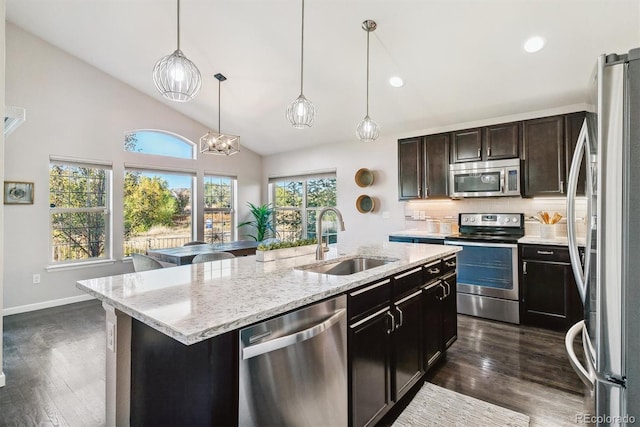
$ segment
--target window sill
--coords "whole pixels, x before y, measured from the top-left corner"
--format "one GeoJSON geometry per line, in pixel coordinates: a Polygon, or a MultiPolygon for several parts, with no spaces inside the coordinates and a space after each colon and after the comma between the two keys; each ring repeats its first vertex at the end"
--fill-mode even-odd
{"type": "Polygon", "coordinates": [[[90,261],[75,263],[68,264],[50,265],[44,268],[45,270],[50,272],[57,271],[80,269],[114,264],[117,261],[113,259],[103,259],[105,260],[90,261]]]}

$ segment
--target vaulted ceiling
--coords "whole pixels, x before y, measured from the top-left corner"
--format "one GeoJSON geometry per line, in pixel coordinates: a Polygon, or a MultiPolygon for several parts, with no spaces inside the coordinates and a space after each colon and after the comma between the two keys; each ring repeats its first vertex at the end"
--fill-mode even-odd
{"type": "Polygon", "coordinates": [[[6,0],[7,20],[215,130],[218,126],[218,83],[212,75],[222,73],[229,79],[222,84],[221,131],[241,135],[242,143],[262,156],[325,143],[358,143],[354,129],[365,113],[366,32],[360,28],[364,19],[374,19],[379,27],[371,36],[370,115],[382,127],[382,136],[584,102],[586,86],[596,58],[600,53],[623,52],[640,45],[640,5],[636,0],[305,0],[304,93],[314,104],[318,113],[312,129],[294,130],[285,117],[286,106],[300,93],[300,0],[181,0],[181,49],[198,67],[204,77],[201,92],[189,104],[166,101],[155,89],[151,74],[155,61],[176,49],[176,1],[168,0],[6,0]],[[547,46],[533,55],[522,50],[523,41],[534,34],[546,38],[547,46]],[[389,86],[388,79],[393,75],[400,75],[406,83],[401,89],[389,86]]]}

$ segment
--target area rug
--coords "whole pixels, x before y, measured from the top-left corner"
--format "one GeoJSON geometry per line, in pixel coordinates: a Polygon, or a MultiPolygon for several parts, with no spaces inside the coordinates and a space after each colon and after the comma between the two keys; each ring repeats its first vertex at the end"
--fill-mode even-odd
{"type": "Polygon", "coordinates": [[[488,403],[435,385],[427,382],[416,395],[411,402],[394,423],[392,427],[471,426],[496,426],[529,427],[529,417],[523,414],[488,403]]]}

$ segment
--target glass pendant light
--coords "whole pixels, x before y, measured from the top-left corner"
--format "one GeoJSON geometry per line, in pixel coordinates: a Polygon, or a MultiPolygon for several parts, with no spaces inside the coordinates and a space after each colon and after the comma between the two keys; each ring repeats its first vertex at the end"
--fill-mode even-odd
{"type": "Polygon", "coordinates": [[[301,89],[299,97],[290,103],[286,111],[286,116],[294,128],[303,129],[312,126],[315,118],[315,108],[311,102],[303,94],[303,69],[304,47],[304,0],[302,0],[302,14],[301,59],[301,72],[300,83],[301,89]]]}
{"type": "Polygon", "coordinates": [[[177,0],[177,48],[173,53],[162,58],[155,64],[153,72],[153,78],[155,85],[158,90],[164,97],[177,102],[186,102],[192,99],[199,92],[201,85],[201,76],[200,72],[193,62],[186,58],[180,49],[180,0],[177,0]]]}
{"type": "Polygon", "coordinates": [[[218,132],[210,131],[200,138],[200,152],[203,153],[230,156],[240,151],[240,136],[221,134],[220,119],[221,104],[220,100],[221,82],[227,79],[224,75],[219,73],[214,76],[219,81],[218,106],[218,132]]]}
{"type": "Polygon", "coordinates": [[[366,20],[362,23],[362,27],[367,33],[367,65],[366,80],[367,84],[366,95],[366,115],[362,121],[358,125],[356,131],[358,138],[363,142],[372,142],[379,137],[380,129],[378,124],[370,118],[369,113],[369,40],[370,32],[375,31],[377,25],[375,21],[371,20],[366,20]]]}

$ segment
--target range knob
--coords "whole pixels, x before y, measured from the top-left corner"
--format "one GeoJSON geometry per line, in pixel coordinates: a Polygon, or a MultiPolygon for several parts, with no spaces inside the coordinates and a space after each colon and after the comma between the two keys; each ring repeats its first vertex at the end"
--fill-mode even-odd
{"type": "Polygon", "coordinates": [[[473,223],[476,221],[475,217],[472,217],[471,220],[472,224],[473,223]]]}
{"type": "Polygon", "coordinates": [[[468,222],[469,220],[469,218],[468,217],[464,217],[463,222],[468,222]]]}
{"type": "Polygon", "coordinates": [[[513,217],[512,220],[512,222],[517,224],[519,222],[519,218],[517,217],[513,217]]]}
{"type": "Polygon", "coordinates": [[[500,217],[500,222],[504,224],[508,223],[510,222],[510,218],[508,217],[502,217],[501,219],[500,217]]]}

